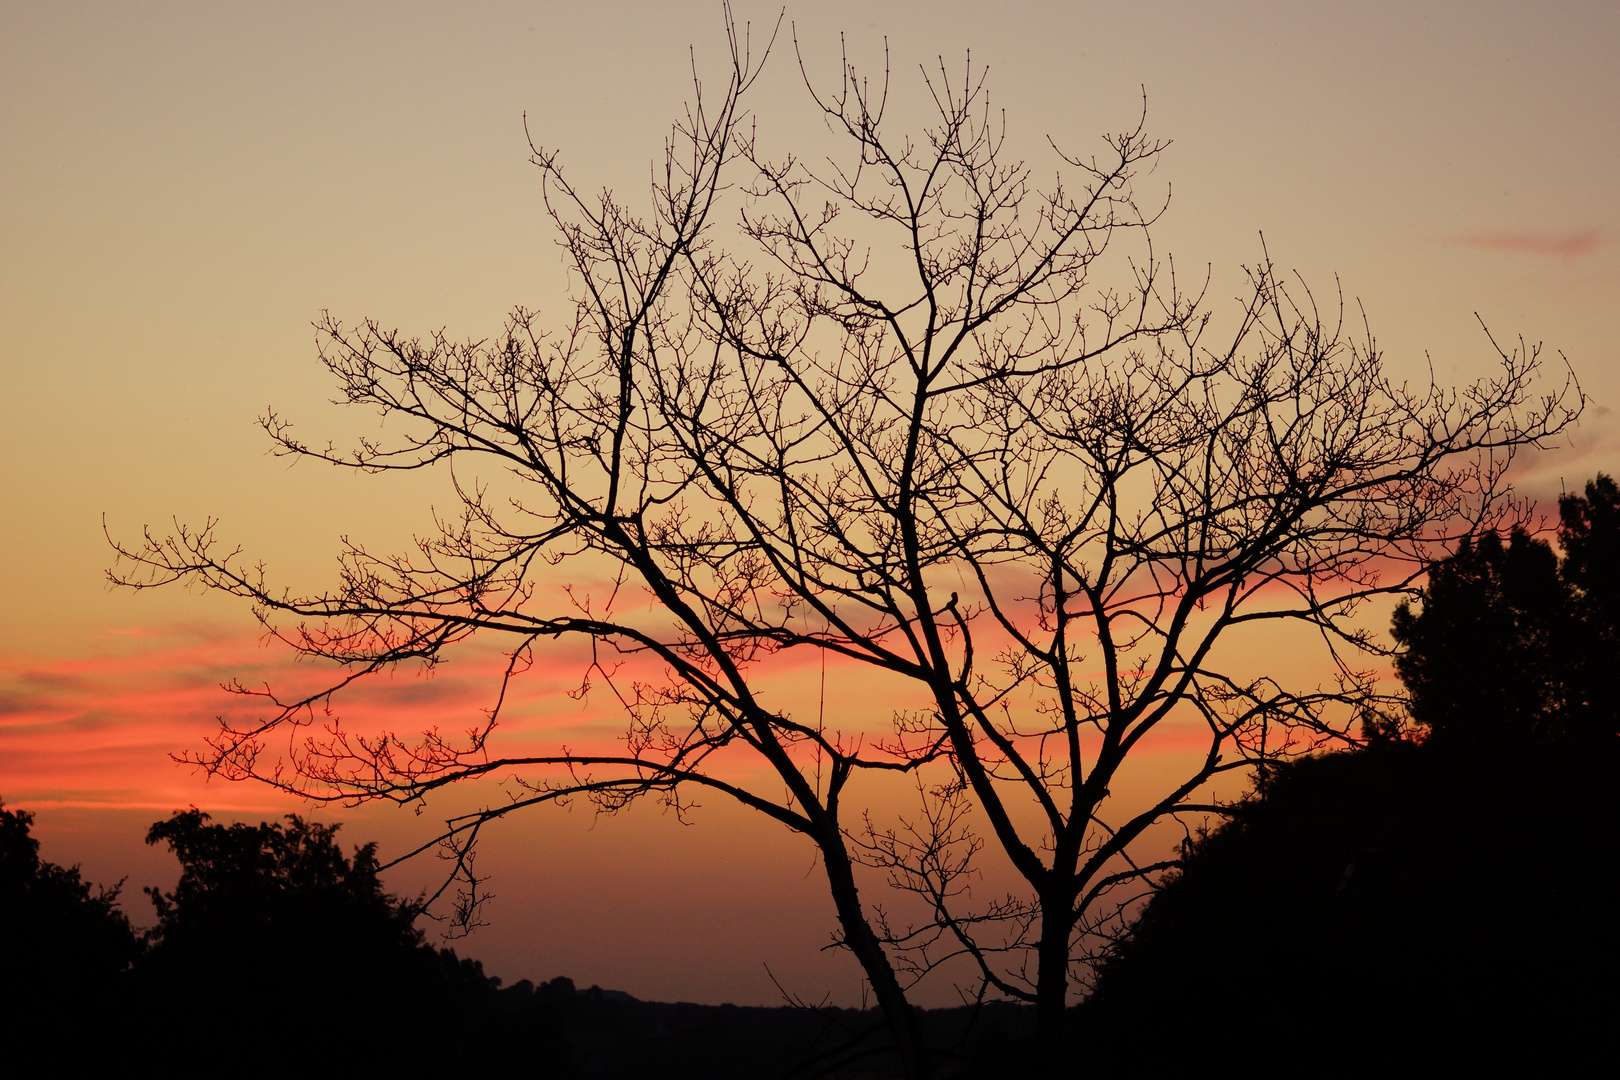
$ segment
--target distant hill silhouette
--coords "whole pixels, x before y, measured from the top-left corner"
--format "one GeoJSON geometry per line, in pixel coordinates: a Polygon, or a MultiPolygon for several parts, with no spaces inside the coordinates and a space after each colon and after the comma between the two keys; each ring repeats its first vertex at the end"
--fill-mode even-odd
{"type": "MultiPolygon", "coordinates": [[[[617,1078],[670,1077],[679,1080],[815,1080],[900,1075],[888,1055],[886,1026],[876,1009],[719,1006],[641,1001],[628,995],[595,987],[578,991],[565,977],[535,987],[526,980],[494,992],[469,1032],[464,1051],[482,1067],[513,1068],[522,1061],[512,1052],[526,1032],[549,1032],[567,1054],[538,1075],[617,1078]]],[[[921,1010],[922,1025],[931,1044],[945,1052],[941,1077],[990,1080],[1028,1076],[1013,1067],[1018,1043],[1029,1035],[1032,1019],[1027,1008],[992,1002],[977,1012],[968,1008],[921,1010]]]]}

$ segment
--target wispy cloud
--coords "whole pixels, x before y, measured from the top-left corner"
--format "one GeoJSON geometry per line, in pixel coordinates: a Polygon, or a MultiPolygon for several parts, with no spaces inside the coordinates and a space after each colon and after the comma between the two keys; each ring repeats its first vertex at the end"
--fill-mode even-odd
{"type": "MultiPolygon", "coordinates": [[[[265,701],[224,692],[221,685],[235,679],[250,687],[269,685],[287,697],[313,693],[329,684],[336,672],[330,666],[297,662],[289,651],[248,634],[194,627],[121,635],[124,644],[97,655],[72,657],[0,656],[0,794],[10,803],[149,807],[263,800],[267,792],[204,787],[205,779],[176,764],[171,754],[200,748],[222,719],[246,723],[265,711],[265,701]]],[[[480,725],[496,695],[503,659],[497,650],[469,648],[428,674],[406,670],[380,675],[352,688],[333,705],[346,729],[371,733],[387,730],[409,737],[434,729],[448,735],[480,725]]],[[[576,701],[565,694],[578,686],[582,664],[563,662],[526,672],[504,712],[498,753],[533,752],[540,745],[564,741],[578,749],[618,741],[624,722],[612,700],[576,701]]]]}
{"type": "MultiPolygon", "coordinates": [[[[88,655],[69,657],[0,655],[0,795],[13,805],[167,810],[194,803],[210,810],[281,803],[265,787],[210,784],[202,774],[176,764],[173,754],[201,749],[223,719],[239,727],[265,715],[268,702],[223,691],[224,683],[273,687],[284,700],[315,693],[335,683],[339,671],[330,664],[299,662],[287,648],[250,633],[206,627],[181,627],[105,635],[88,655]]],[[[645,654],[604,659],[614,686],[602,668],[592,669],[588,643],[559,644],[539,653],[510,689],[489,752],[500,758],[544,756],[565,747],[576,753],[622,753],[627,718],[617,696],[665,680],[663,666],[645,654]],[[588,677],[594,689],[582,698],[577,691],[588,677]]],[[[429,672],[400,668],[348,686],[313,726],[291,733],[300,739],[331,723],[354,735],[392,732],[408,740],[435,731],[451,741],[484,723],[498,695],[505,658],[496,646],[473,643],[429,672]]],[[[818,655],[799,650],[771,657],[752,668],[757,694],[770,706],[805,722],[824,716],[827,726],[852,738],[889,737],[895,713],[928,707],[914,686],[888,679],[861,664],[833,659],[824,675],[818,655]]],[[[1199,726],[1171,724],[1147,747],[1147,757],[1198,751],[1205,738],[1199,726]]],[[[710,762],[734,780],[751,775],[761,763],[738,751],[710,762]]],[[[285,742],[266,747],[271,755],[288,747],[285,742]]]]}
{"type": "Polygon", "coordinates": [[[1452,237],[1452,242],[1465,246],[1488,250],[1547,256],[1576,257],[1591,253],[1606,242],[1606,238],[1595,228],[1570,232],[1492,232],[1452,237]]]}

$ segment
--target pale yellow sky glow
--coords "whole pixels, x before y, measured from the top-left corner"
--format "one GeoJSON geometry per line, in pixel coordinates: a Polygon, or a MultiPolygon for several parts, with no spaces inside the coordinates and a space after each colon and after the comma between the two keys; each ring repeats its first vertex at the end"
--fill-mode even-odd
{"type": "MultiPolygon", "coordinates": [[[[524,132],[562,153],[581,189],[611,186],[632,202],[690,88],[690,43],[700,73],[720,71],[724,42],[719,0],[654,3],[320,4],[0,4],[0,591],[0,798],[38,813],[46,856],[108,881],[131,875],[126,898],[172,871],[137,840],[146,822],[188,802],[246,815],[283,812],[265,792],[204,785],[166,760],[228,709],[217,682],[280,671],[242,606],[187,591],[109,592],[103,518],[114,535],[219,517],[223,534],[269,562],[272,578],[309,589],[329,582],[341,536],[398,549],[448,492],[444,476],[343,476],[273,458],[254,418],[272,406],[312,441],[343,440],[372,420],[333,409],[310,323],[323,312],[458,337],[489,335],[516,304],[564,317],[567,281],[544,214],[524,132]]],[[[1494,358],[1475,313],[1505,345],[1523,339],[1564,355],[1592,399],[1585,421],[1565,444],[1521,472],[1528,491],[1543,498],[1620,465],[1612,408],[1620,399],[1620,349],[1610,324],[1620,302],[1620,6],[1609,3],[1148,4],[868,2],[791,6],[752,108],[766,146],[793,150],[825,144],[792,52],[795,35],[812,79],[837,76],[840,31],[859,65],[880,71],[887,39],[898,116],[921,107],[919,65],[983,64],[1014,155],[1040,159],[1048,134],[1070,153],[1091,151],[1101,133],[1134,125],[1146,90],[1149,132],[1173,143],[1141,190],[1172,193],[1155,245],[1199,278],[1211,266],[1216,311],[1262,248],[1331,301],[1338,279],[1398,371],[1456,382],[1485,373],[1494,358]]],[[[491,843],[495,922],[465,947],[506,978],[568,975],[650,997],[770,1003],[777,994],[762,965],[806,997],[852,996],[856,965],[821,952],[832,916],[808,848],[729,808],[709,807],[689,829],[651,810],[596,824],[580,810],[513,827],[491,843]]],[[[470,665],[431,690],[399,677],[394,710],[432,723],[435,704],[479,683],[470,665]]],[[[427,826],[376,809],[344,814],[351,838],[403,847],[427,826]]],[[[536,679],[525,717],[590,727],[563,690],[573,670],[536,679]]],[[[779,7],[738,1],[735,16],[767,34],[779,7]]],[[[400,889],[426,883],[431,865],[402,875],[400,889]]]]}

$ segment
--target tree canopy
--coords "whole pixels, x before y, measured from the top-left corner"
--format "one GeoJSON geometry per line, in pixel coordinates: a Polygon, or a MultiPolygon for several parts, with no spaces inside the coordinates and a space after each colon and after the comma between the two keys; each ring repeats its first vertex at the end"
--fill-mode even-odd
{"type": "Polygon", "coordinates": [[[136,992],[155,1005],[148,1013],[149,1027],[170,1043],[201,1059],[226,1059],[269,1031],[282,1052],[306,1055],[357,1055],[374,1064],[437,1061],[451,1054],[467,1002],[493,989],[478,964],[427,944],[415,923],[419,906],[385,892],[378,878],[375,844],[364,844],[347,856],[336,841],[337,828],[290,815],[284,822],[217,824],[193,808],[151,825],[146,842],[167,844],[181,863],[182,875],[174,890],[147,889],[158,915],[147,953],[135,971],[136,992]]]}
{"type": "Polygon", "coordinates": [[[152,933],[155,957],[189,953],[212,956],[235,972],[261,965],[281,966],[290,954],[329,955],[339,971],[365,959],[364,968],[387,967],[386,958],[413,954],[424,938],[414,925],[417,909],[384,891],[376,873],[375,843],[357,847],[351,860],[336,843],[337,827],[308,822],[293,814],[283,823],[212,825],[207,814],[192,808],[150,826],[147,844],[166,843],[181,863],[182,875],[173,892],[147,888],[159,919],[152,933]]]}

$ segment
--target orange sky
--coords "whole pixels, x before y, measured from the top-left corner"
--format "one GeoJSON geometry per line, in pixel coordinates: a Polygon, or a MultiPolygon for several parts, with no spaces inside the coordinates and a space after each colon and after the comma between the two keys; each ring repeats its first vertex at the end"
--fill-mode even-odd
{"type": "MultiPolygon", "coordinates": [[[[702,66],[720,58],[719,3],[566,4],[0,5],[0,441],[0,574],[8,617],[0,628],[0,797],[37,812],[46,855],[107,881],[130,875],[131,911],[146,915],[136,886],[172,879],[172,863],[137,843],[145,823],[185,803],[255,818],[286,806],[259,789],[204,784],[168,761],[233,706],[218,682],[286,677],[286,657],[261,647],[246,611],[215,596],[108,593],[102,517],[116,534],[214,515],[282,580],[314,588],[329,580],[340,536],[397,549],[447,494],[443,477],[344,477],[271,458],[252,420],[271,404],[310,434],[342,440],[363,420],[331,410],[309,323],[323,311],[458,336],[488,334],[514,304],[560,312],[565,278],[543,216],[521,124],[564,154],[581,186],[636,190],[688,88],[688,41],[702,66]]],[[[1595,404],[1572,443],[1523,472],[1542,497],[1619,464],[1608,414],[1620,385],[1611,314],[1619,309],[1620,11],[1611,4],[1051,4],[905,3],[790,6],[811,70],[835,73],[839,30],[869,67],[888,38],[900,96],[918,91],[917,64],[972,51],[1008,117],[1010,145],[1036,151],[1048,132],[1071,150],[1134,120],[1145,85],[1151,132],[1174,142],[1149,182],[1174,188],[1157,241],[1184,265],[1214,264],[1218,289],[1265,239],[1274,260],[1328,292],[1335,273],[1362,305],[1393,367],[1459,381],[1484,372],[1490,358],[1475,312],[1502,338],[1541,341],[1567,355],[1595,404]]],[[[466,947],[507,978],[565,975],[655,997],[768,1003],[776,995],[762,964],[809,997],[854,992],[853,964],[821,952],[831,917],[807,847],[731,810],[711,805],[689,829],[649,809],[599,823],[578,810],[510,826],[491,842],[496,922],[466,947]]],[[[354,707],[383,710],[398,725],[456,721],[484,702],[485,669],[473,657],[425,682],[404,672],[354,707]]],[[[578,705],[560,692],[577,673],[569,660],[527,679],[520,714],[536,733],[611,732],[605,704],[578,705]]],[[[787,52],[779,53],[753,104],[765,139],[788,148],[822,138],[787,52]]],[[[343,814],[352,837],[402,847],[424,830],[419,820],[371,809],[343,814]]],[[[736,3],[738,18],[772,22],[774,5],[736,3]]],[[[430,868],[401,872],[399,889],[425,884],[430,868]]]]}

